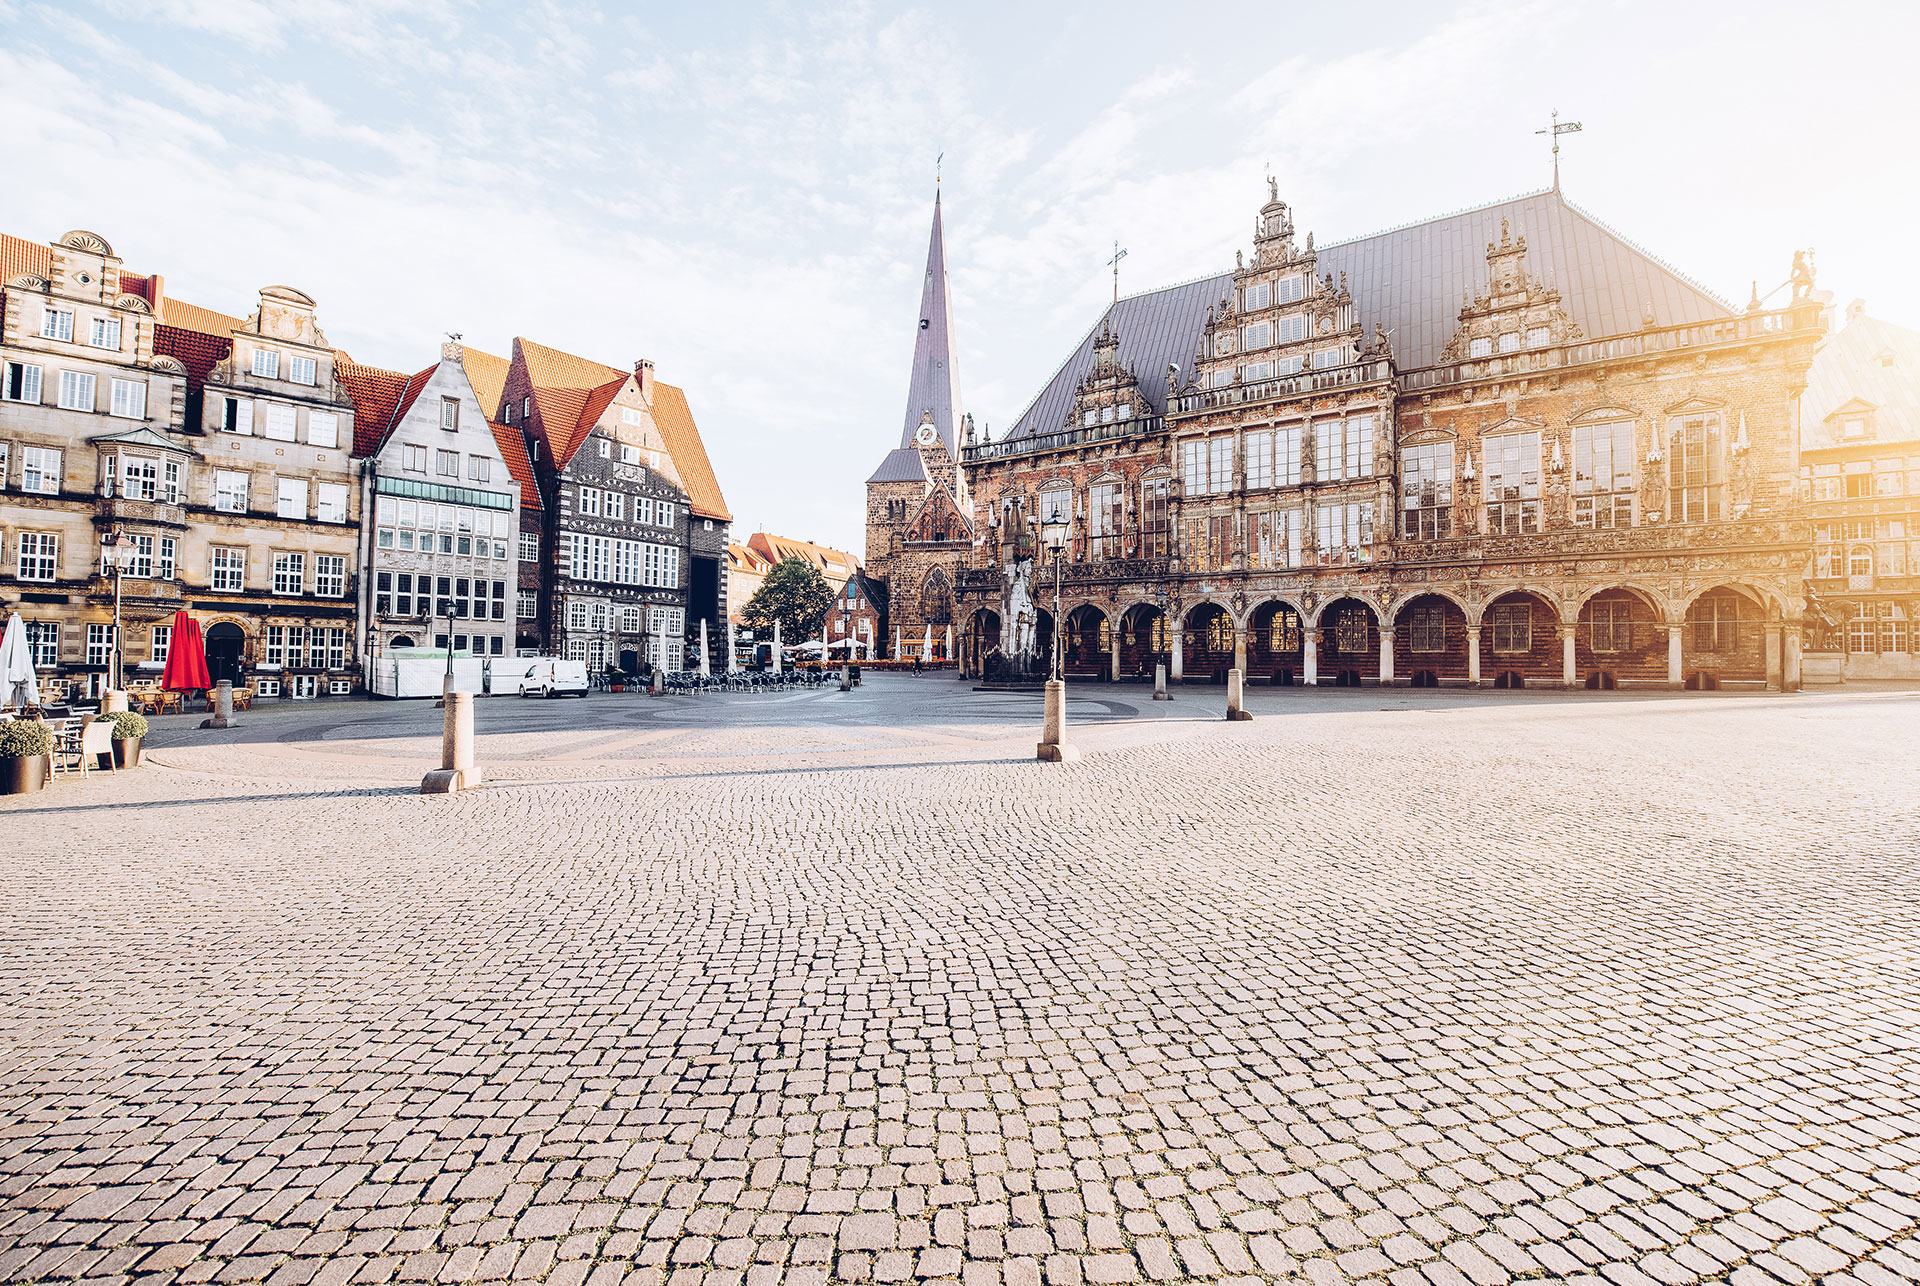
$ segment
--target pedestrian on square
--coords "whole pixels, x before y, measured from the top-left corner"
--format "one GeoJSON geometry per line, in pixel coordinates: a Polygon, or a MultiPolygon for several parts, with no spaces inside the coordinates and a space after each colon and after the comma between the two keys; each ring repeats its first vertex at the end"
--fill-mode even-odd
{"type": "Polygon", "coordinates": [[[915,654],[913,661],[913,672],[916,676],[921,675],[923,670],[922,659],[919,654],[915,654]]]}

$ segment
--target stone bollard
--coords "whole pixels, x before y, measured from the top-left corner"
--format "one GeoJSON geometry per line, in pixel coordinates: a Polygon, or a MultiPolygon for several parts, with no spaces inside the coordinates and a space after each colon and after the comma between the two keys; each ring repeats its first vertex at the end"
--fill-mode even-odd
{"type": "Polygon", "coordinates": [[[116,712],[124,712],[128,710],[128,694],[125,690],[103,690],[100,706],[100,713],[104,715],[116,712]]]}
{"type": "Polygon", "coordinates": [[[663,673],[660,667],[656,666],[652,671],[649,690],[651,695],[659,696],[664,692],[663,673]]]}
{"type": "Polygon", "coordinates": [[[453,793],[479,784],[483,774],[475,762],[475,749],[473,711],[474,696],[471,692],[453,691],[447,694],[443,727],[442,768],[424,775],[420,793],[453,793]]]}
{"type": "Polygon", "coordinates": [[[1227,672],[1227,705],[1226,720],[1231,721],[1249,721],[1254,717],[1243,707],[1244,671],[1235,667],[1227,672]]]}
{"type": "Polygon", "coordinates": [[[1065,686],[1063,681],[1055,679],[1047,682],[1045,686],[1043,736],[1037,747],[1037,759],[1051,762],[1069,762],[1079,760],[1080,754],[1077,748],[1066,741],[1065,686]]]}
{"type": "Polygon", "coordinates": [[[232,683],[228,680],[221,680],[214,689],[215,711],[213,717],[202,722],[201,728],[225,729],[231,726],[232,710],[232,683]]]}
{"type": "Polygon", "coordinates": [[[1156,664],[1155,670],[1154,689],[1153,699],[1157,701],[1170,700],[1170,696],[1167,689],[1167,670],[1164,663],[1156,664]]]}
{"type": "Polygon", "coordinates": [[[840,679],[839,690],[843,692],[850,691],[852,686],[849,665],[843,664],[840,671],[840,679]]]}

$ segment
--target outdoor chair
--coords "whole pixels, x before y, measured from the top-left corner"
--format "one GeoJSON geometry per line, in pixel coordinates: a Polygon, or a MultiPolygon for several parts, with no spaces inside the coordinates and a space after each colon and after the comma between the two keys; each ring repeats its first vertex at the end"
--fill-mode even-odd
{"type": "Polygon", "coordinates": [[[111,720],[100,718],[89,718],[81,726],[78,739],[79,765],[83,780],[90,769],[98,767],[98,758],[104,755],[109,771],[117,775],[117,766],[114,762],[113,751],[113,739],[114,725],[111,720]]]}
{"type": "Polygon", "coordinates": [[[51,767],[55,776],[76,771],[84,771],[84,755],[81,743],[83,719],[70,717],[49,717],[44,721],[52,738],[51,767]]]}

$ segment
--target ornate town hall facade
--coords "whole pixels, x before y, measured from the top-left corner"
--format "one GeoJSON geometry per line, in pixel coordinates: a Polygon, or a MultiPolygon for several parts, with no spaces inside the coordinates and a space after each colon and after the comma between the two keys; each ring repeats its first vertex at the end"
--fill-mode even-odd
{"type": "MultiPolygon", "coordinates": [[[[895,465],[913,447],[912,430],[869,485],[869,562],[882,535],[897,568],[910,552],[918,585],[951,576],[963,669],[976,674],[999,643],[1017,533],[1056,511],[1072,520],[1063,602],[1066,671],[1079,677],[1140,678],[1164,662],[1174,677],[1217,679],[1232,665],[1273,683],[1538,685],[1797,684],[1811,530],[1800,504],[1798,398],[1823,325],[1810,274],[1797,261],[1787,308],[1735,310],[1630,244],[1552,190],[1319,249],[1272,189],[1233,271],[1116,301],[1002,438],[978,443],[962,422],[961,466],[950,488],[895,465]],[[959,509],[941,543],[879,518],[938,513],[949,489],[959,509]],[[886,491],[911,483],[918,501],[886,491]]],[[[1053,638],[1052,570],[1035,574],[1039,634],[1053,638]]]]}

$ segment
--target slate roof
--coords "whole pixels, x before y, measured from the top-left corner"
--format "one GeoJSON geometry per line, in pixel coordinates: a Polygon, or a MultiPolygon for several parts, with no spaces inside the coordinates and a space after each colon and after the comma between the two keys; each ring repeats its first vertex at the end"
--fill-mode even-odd
{"type": "Polygon", "coordinates": [[[901,447],[891,451],[884,457],[880,466],[867,481],[871,483],[890,482],[927,482],[927,477],[923,458],[918,450],[908,447],[901,447]]]}
{"type": "Polygon", "coordinates": [[[948,276],[944,258],[943,222],[940,198],[937,193],[917,324],[916,341],[900,447],[910,447],[914,435],[928,412],[949,453],[958,457],[957,428],[963,414],[959,388],[948,276]]]}
{"type": "MultiPolygon", "coordinates": [[[[1526,269],[1534,278],[1556,285],[1568,312],[1589,339],[1638,331],[1650,306],[1657,326],[1689,324],[1733,315],[1729,305],[1616,233],[1555,191],[1548,190],[1317,248],[1317,274],[1346,275],[1361,325],[1369,336],[1376,322],[1389,330],[1397,367],[1404,371],[1440,364],[1440,353],[1455,332],[1465,295],[1480,293],[1487,284],[1486,247],[1499,239],[1502,218],[1527,242],[1526,269]]],[[[1131,365],[1154,412],[1164,413],[1166,365],[1179,362],[1185,384],[1208,310],[1232,290],[1231,272],[1121,299],[1090,326],[1077,347],[1000,440],[1062,429],[1074,390],[1091,363],[1093,338],[1109,315],[1119,329],[1119,359],[1131,365]]]]}
{"type": "Polygon", "coordinates": [[[1920,333],[1870,316],[1861,310],[1822,343],[1809,369],[1807,387],[1801,398],[1802,448],[1865,447],[1861,440],[1841,441],[1834,437],[1827,417],[1855,399],[1872,406],[1872,442],[1876,444],[1920,442],[1920,333]]]}

